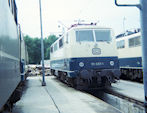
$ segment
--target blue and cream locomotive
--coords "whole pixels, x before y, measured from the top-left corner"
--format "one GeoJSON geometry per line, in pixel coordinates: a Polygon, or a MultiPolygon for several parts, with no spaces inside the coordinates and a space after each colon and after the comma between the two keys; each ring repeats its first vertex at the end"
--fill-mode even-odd
{"type": "Polygon", "coordinates": [[[116,79],[119,79],[120,73],[119,68],[119,64],[117,55],[117,51],[115,43],[115,39],[113,34],[112,29],[109,28],[99,27],[94,24],[75,24],[65,33],[57,40],[52,44],[50,53],[51,59],[50,66],[51,64],[51,73],[56,76],[63,81],[66,82],[71,85],[76,87],[89,88],[93,87],[95,88],[109,85],[112,83],[116,82],[116,79]]]}
{"type": "Polygon", "coordinates": [[[140,29],[136,29],[138,30],[131,31],[131,30],[126,32],[126,33],[121,34],[116,37],[117,47],[118,52],[118,56],[120,64],[121,73],[122,73],[121,77],[125,79],[135,80],[139,81],[143,81],[143,75],[142,68],[143,70],[142,63],[142,56],[141,39],[141,34],[140,29]]]}

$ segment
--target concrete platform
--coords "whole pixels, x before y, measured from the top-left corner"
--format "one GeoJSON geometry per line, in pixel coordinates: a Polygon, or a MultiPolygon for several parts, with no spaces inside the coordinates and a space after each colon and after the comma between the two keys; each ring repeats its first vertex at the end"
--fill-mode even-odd
{"type": "Polygon", "coordinates": [[[120,111],[108,104],[95,97],[88,94],[86,94],[80,91],[78,91],[73,88],[67,86],[67,85],[60,82],[54,77],[53,76],[49,76],[47,77],[46,78],[46,82],[47,86],[42,87],[41,84],[41,78],[39,77],[29,77],[27,83],[26,89],[20,101],[18,101],[14,107],[13,112],[14,113],[123,113],[120,111]]]}
{"type": "Polygon", "coordinates": [[[143,84],[139,83],[133,82],[122,80],[120,80],[120,81],[114,84],[112,84],[112,90],[114,90],[114,91],[119,93],[128,97],[130,97],[134,99],[138,100],[142,102],[144,102],[144,88],[143,84]]]}

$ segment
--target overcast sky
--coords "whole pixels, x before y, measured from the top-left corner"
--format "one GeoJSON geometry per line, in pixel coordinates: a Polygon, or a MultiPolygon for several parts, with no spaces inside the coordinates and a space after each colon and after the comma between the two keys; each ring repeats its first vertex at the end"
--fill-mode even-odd
{"type": "MultiPolygon", "coordinates": [[[[114,31],[115,35],[116,35],[124,31],[124,28],[127,29],[138,28],[140,27],[140,16],[139,9],[135,8],[119,7],[115,6],[114,1],[115,0],[42,0],[42,4],[43,24],[43,31],[44,37],[48,36],[52,33],[62,31],[61,26],[59,29],[58,25],[60,24],[59,21],[63,23],[65,26],[70,27],[70,25],[75,23],[74,20],[80,20],[78,19],[84,20],[90,22],[98,22],[98,25],[103,26],[110,27],[114,29],[114,31]],[[123,26],[123,20],[124,22],[124,27],[123,26]]],[[[39,0],[16,0],[18,9],[18,20],[21,26],[23,33],[26,34],[30,35],[32,37],[40,37],[40,27],[39,6],[39,0]]],[[[140,0],[119,0],[125,2],[129,1],[137,3],[140,0]]]]}

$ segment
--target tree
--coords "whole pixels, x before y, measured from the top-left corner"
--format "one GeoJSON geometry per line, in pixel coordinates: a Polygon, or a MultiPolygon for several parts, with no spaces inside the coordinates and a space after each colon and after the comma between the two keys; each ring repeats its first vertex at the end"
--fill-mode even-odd
{"type": "MultiPolygon", "coordinates": [[[[31,37],[27,35],[24,37],[25,43],[27,47],[29,58],[29,63],[32,64],[39,64],[41,60],[41,39],[36,37],[37,38],[31,38],[31,37]]],[[[50,35],[50,36],[47,37],[49,38],[45,38],[44,41],[44,55],[45,59],[50,59],[50,48],[51,44],[55,42],[57,39],[58,38],[54,35],[50,35]]]]}
{"type": "Polygon", "coordinates": [[[50,47],[57,39],[58,38],[54,35],[50,35],[49,37],[44,39],[44,47],[45,51],[44,49],[45,53],[45,59],[50,59],[50,47]]]}

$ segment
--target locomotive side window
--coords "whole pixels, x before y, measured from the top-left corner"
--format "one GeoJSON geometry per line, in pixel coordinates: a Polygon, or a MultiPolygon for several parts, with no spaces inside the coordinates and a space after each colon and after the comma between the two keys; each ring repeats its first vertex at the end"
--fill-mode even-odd
{"type": "Polygon", "coordinates": [[[139,37],[136,37],[129,39],[129,47],[131,47],[140,46],[141,44],[141,38],[139,37]]]}
{"type": "Polygon", "coordinates": [[[135,46],[137,46],[141,45],[141,38],[140,37],[136,37],[135,40],[135,46]]]}
{"type": "Polygon", "coordinates": [[[53,53],[53,47],[51,47],[51,53],[53,53]]]}
{"type": "Polygon", "coordinates": [[[119,41],[117,41],[117,49],[125,48],[125,41],[123,40],[119,41]]]}
{"type": "Polygon", "coordinates": [[[94,41],[93,32],[92,30],[79,30],[81,31],[76,31],[76,41],[79,42],[86,41],[93,42],[94,41]]]}
{"type": "Polygon", "coordinates": [[[66,35],[66,43],[68,43],[68,32],[66,35]]]}
{"type": "Polygon", "coordinates": [[[57,42],[54,46],[54,51],[58,50],[57,49],[57,42]]]}
{"type": "Polygon", "coordinates": [[[59,41],[59,47],[60,49],[63,45],[63,39],[62,37],[59,41]]]}
{"type": "Polygon", "coordinates": [[[111,39],[111,34],[109,30],[95,30],[96,41],[110,41],[111,39]]]}

